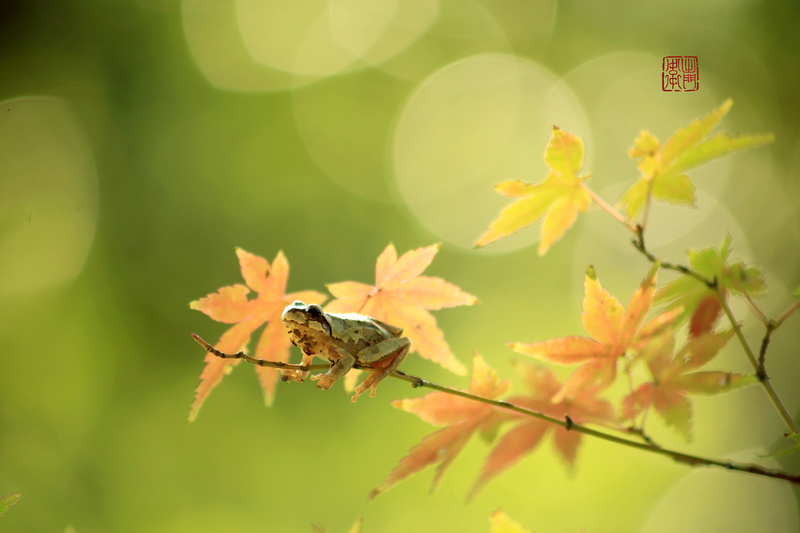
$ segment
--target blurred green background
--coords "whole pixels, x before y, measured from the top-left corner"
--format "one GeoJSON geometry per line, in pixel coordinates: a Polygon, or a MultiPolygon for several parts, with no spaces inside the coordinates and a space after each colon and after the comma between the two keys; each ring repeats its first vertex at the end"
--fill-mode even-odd
{"type": "MultiPolygon", "coordinates": [[[[242,364],[215,390],[192,425],[186,419],[204,357],[189,332],[215,340],[226,328],[188,307],[188,302],[240,280],[235,246],[271,259],[282,249],[291,263],[290,292],[345,280],[373,282],[375,258],[390,241],[402,252],[439,241],[444,245],[427,273],[445,278],[479,297],[481,305],[436,313],[453,351],[467,365],[476,349],[505,377],[513,376],[505,343],[584,333],[579,320],[583,270],[593,263],[604,286],[625,303],[648,269],[622,229],[597,209],[590,212],[542,259],[535,254],[536,228],[477,252],[470,246],[506,202],[490,186],[503,179],[541,180],[547,172],[541,157],[553,123],[584,138],[592,187],[613,204],[637,172],[626,152],[641,127],[665,140],[675,129],[732,97],[736,103],[720,129],[732,133],[775,131],[774,144],[706,165],[692,174],[700,196],[698,209],[656,206],[648,242],[657,255],[681,261],[686,247],[718,246],[727,232],[733,236],[734,257],[754,261],[765,269],[771,292],[758,303],[773,318],[789,307],[799,275],[800,141],[800,3],[779,0],[614,2],[537,0],[171,0],[45,2],[2,0],[0,7],[0,494],[23,494],[0,524],[4,531],[57,532],[72,524],[78,532],[310,531],[312,522],[343,532],[361,515],[365,532],[488,532],[488,516],[499,507],[536,532],[797,531],[796,493],[782,482],[688,467],[603,442],[585,440],[573,472],[563,466],[548,442],[467,504],[463,501],[489,448],[477,439],[457,459],[434,494],[427,493],[433,472],[426,470],[369,503],[365,496],[432,427],[389,406],[389,399],[420,395],[400,382],[385,382],[376,398],[353,403],[338,387],[324,394],[309,384],[280,386],[274,406],[265,409],[253,370],[242,364]],[[689,94],[661,91],[661,60],[666,55],[699,56],[700,90],[689,94]]],[[[748,461],[775,448],[783,426],[760,388],[752,387],[721,397],[695,400],[695,441],[687,451],[748,461]]],[[[793,414],[800,403],[797,320],[796,316],[773,336],[768,367],[774,385],[793,414]]],[[[468,382],[413,356],[404,369],[456,387],[468,382]]],[[[749,371],[741,350],[731,344],[715,363],[718,368],[749,371]]],[[[648,427],[665,446],[686,447],[654,418],[648,427]]],[[[763,333],[741,305],[734,308],[756,346],[763,333]]],[[[779,465],[797,471],[800,463],[790,456],[779,465]]]]}

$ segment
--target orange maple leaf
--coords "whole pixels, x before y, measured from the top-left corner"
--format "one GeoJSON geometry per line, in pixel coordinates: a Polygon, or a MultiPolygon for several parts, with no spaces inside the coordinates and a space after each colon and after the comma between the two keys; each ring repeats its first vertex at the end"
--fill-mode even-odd
{"type": "Polygon", "coordinates": [[[585,280],[585,296],[583,302],[582,324],[591,337],[567,337],[529,344],[525,343],[509,343],[509,347],[517,352],[558,364],[567,365],[582,363],[567,379],[554,400],[558,402],[569,396],[573,396],[586,387],[597,385],[602,388],[608,387],[615,380],[617,360],[630,349],[639,350],[667,329],[681,312],[681,308],[665,312],[641,326],[652,305],[658,264],[654,264],[649,273],[632,296],[627,309],[623,308],[617,299],[601,287],[593,268],[587,269],[585,280]]]}
{"type": "Polygon", "coordinates": [[[672,427],[689,442],[692,437],[692,403],[686,394],[715,394],[743,386],[758,381],[755,376],[718,371],[691,372],[712,360],[732,336],[733,329],[718,333],[704,333],[691,339],[678,353],[673,356],[675,345],[674,337],[669,331],[664,334],[662,342],[652,343],[643,353],[653,380],[640,386],[622,402],[625,416],[631,419],[651,406],[660,414],[667,425],[672,427]]]}
{"type": "MultiPolygon", "coordinates": [[[[433,392],[421,398],[398,400],[391,403],[395,407],[416,414],[425,421],[434,425],[445,425],[446,427],[424,437],[421,442],[412,448],[383,482],[370,493],[370,499],[388,489],[412,474],[432,464],[439,463],[432,485],[431,490],[435,488],[444,472],[475,432],[491,432],[508,415],[505,411],[499,412],[495,407],[469,399],[441,392],[433,392]]],[[[494,399],[506,393],[509,387],[509,381],[498,382],[496,372],[475,352],[473,360],[473,372],[469,389],[473,394],[487,398],[494,399]]]]}
{"type": "MultiPolygon", "coordinates": [[[[190,303],[190,307],[203,312],[218,322],[235,324],[222,335],[215,348],[222,352],[233,353],[243,349],[248,345],[254,331],[262,325],[267,324],[257,343],[255,357],[273,361],[288,362],[290,341],[281,320],[281,314],[284,308],[296,299],[311,303],[323,303],[327,296],[315,291],[304,291],[285,294],[290,267],[282,252],[278,252],[271,266],[266,259],[237,248],[236,252],[239,259],[241,272],[246,285],[238,284],[224,287],[205,297],[190,303]],[[247,297],[251,289],[257,293],[253,300],[247,297]]],[[[210,393],[241,359],[222,359],[208,352],[205,358],[205,363],[190,411],[189,420],[195,419],[203,403],[210,393]]],[[[271,406],[279,373],[277,369],[255,366],[263,392],[266,404],[271,406]]]]}
{"type": "Polygon", "coordinates": [[[472,305],[478,301],[475,297],[465,292],[457,286],[435,277],[421,276],[439,250],[438,244],[409,251],[398,258],[394,246],[390,243],[379,257],[376,264],[376,281],[375,286],[352,281],[330,284],[326,286],[336,299],[325,306],[325,311],[339,313],[358,313],[403,328],[403,334],[412,341],[411,350],[459,375],[466,375],[466,369],[452,353],[434,317],[427,311],[463,305],[472,305]]]}
{"type": "MultiPolygon", "coordinates": [[[[557,399],[562,388],[562,384],[551,370],[539,365],[519,362],[514,365],[523,380],[530,394],[508,398],[508,402],[563,420],[569,419],[579,425],[589,422],[616,423],[616,416],[612,405],[607,401],[597,397],[600,387],[588,387],[575,396],[557,399]]],[[[470,499],[490,480],[515,464],[527,454],[534,450],[549,431],[553,433],[556,450],[569,465],[573,465],[581,439],[581,433],[558,426],[544,420],[515,413],[508,416],[513,420],[519,420],[518,424],[501,437],[486,460],[481,474],[470,493],[470,499]]]]}

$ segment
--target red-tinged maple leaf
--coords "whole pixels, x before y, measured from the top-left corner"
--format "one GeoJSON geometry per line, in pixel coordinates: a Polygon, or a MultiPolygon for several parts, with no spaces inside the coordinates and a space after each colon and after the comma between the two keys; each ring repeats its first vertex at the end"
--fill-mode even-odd
{"type": "Polygon", "coordinates": [[[329,284],[328,289],[336,298],[325,307],[326,312],[345,313],[357,313],[375,318],[386,323],[403,328],[403,335],[411,340],[411,351],[417,351],[422,357],[430,360],[459,375],[466,375],[466,369],[451,352],[442,332],[437,326],[435,318],[427,311],[463,305],[471,305],[477,302],[476,298],[458,287],[439,278],[421,275],[431,262],[439,249],[438,244],[409,251],[398,258],[394,246],[390,243],[379,257],[376,264],[376,281],[375,286],[352,281],[329,284]]]}
{"type": "MultiPolygon", "coordinates": [[[[506,412],[500,412],[493,406],[442,392],[433,392],[423,397],[393,401],[392,406],[415,414],[425,421],[434,425],[442,425],[447,426],[425,437],[422,441],[411,449],[384,481],[370,493],[370,499],[385,491],[412,474],[419,471],[432,464],[439,463],[432,485],[431,490],[435,488],[443,474],[473,434],[477,432],[491,433],[503,419],[508,416],[506,412]]],[[[496,373],[477,352],[473,359],[473,372],[470,385],[470,393],[494,400],[506,393],[509,387],[509,381],[498,381],[496,373]]]]}
{"type": "Polygon", "coordinates": [[[696,119],[686,126],[676,131],[662,147],[659,140],[647,130],[641,130],[629,152],[631,159],[639,159],[637,166],[641,174],[640,179],[624,193],[621,202],[629,218],[634,219],[642,209],[650,197],[676,204],[693,206],[696,202],[695,187],[685,171],[727,154],[771,142],[774,138],[772,134],[763,134],[731,138],[724,134],[719,134],[709,139],[709,135],[731,108],[733,102],[729,99],[716,109],[701,119],[696,119]]]}
{"type": "Polygon", "coordinates": [[[617,299],[601,287],[593,268],[587,269],[583,305],[582,324],[591,337],[567,337],[529,344],[523,343],[510,343],[509,347],[517,352],[558,364],[567,365],[582,363],[568,378],[554,400],[559,401],[566,397],[573,396],[586,387],[597,386],[604,388],[610,385],[616,377],[617,359],[630,349],[638,350],[671,326],[680,309],[663,313],[642,326],[644,320],[652,305],[658,266],[656,262],[631,298],[626,310],[617,299]]]}
{"type": "MultiPolygon", "coordinates": [[[[565,421],[567,416],[573,422],[578,424],[593,423],[616,423],[616,417],[613,407],[608,401],[598,398],[599,387],[588,387],[573,397],[559,397],[563,386],[552,371],[540,365],[519,362],[515,365],[528,390],[528,394],[509,398],[509,402],[565,421]]],[[[532,452],[549,432],[553,433],[556,450],[564,459],[568,465],[573,465],[581,439],[581,433],[555,425],[545,420],[514,413],[510,417],[519,423],[500,438],[485,462],[481,473],[470,494],[470,499],[490,480],[515,464],[526,455],[532,452]]]]}
{"type": "Polygon", "coordinates": [[[572,226],[579,213],[586,212],[591,203],[591,197],[581,183],[587,178],[577,176],[583,164],[584,152],[583,141],[578,137],[554,126],[544,158],[550,172],[543,182],[536,185],[517,180],[506,181],[496,185],[495,190],[501,194],[517,200],[502,210],[498,218],[492,222],[489,228],[475,243],[476,248],[482,247],[497,240],[511,235],[522,229],[531,225],[544,216],[542,234],[538,249],[539,255],[544,255],[551,245],[563,236],[564,232],[572,226]]]}
{"type": "MultiPolygon", "coordinates": [[[[235,324],[222,335],[215,348],[221,352],[234,353],[246,347],[256,329],[266,324],[256,346],[255,356],[260,359],[288,362],[290,341],[281,322],[281,314],[284,308],[296,299],[311,303],[322,303],[327,296],[315,291],[304,291],[285,294],[289,271],[289,265],[283,253],[279,251],[271,266],[266,259],[237,248],[236,252],[239,260],[242,275],[246,285],[238,284],[221,288],[217,292],[190,303],[190,307],[203,312],[218,322],[235,324]],[[247,299],[251,289],[257,293],[255,298],[247,299]]],[[[189,416],[191,422],[195,419],[203,403],[210,393],[241,359],[222,359],[208,352],[189,416]]],[[[276,369],[255,366],[263,392],[266,404],[271,406],[279,373],[276,369]]]]}
{"type": "Polygon", "coordinates": [[[710,333],[722,312],[722,306],[717,295],[712,293],[702,299],[690,318],[689,333],[689,337],[694,338],[706,333],[710,333]]]}
{"type": "Polygon", "coordinates": [[[733,329],[718,333],[705,333],[690,340],[678,353],[673,355],[675,344],[674,336],[669,332],[664,334],[661,342],[654,342],[644,352],[644,357],[652,377],[652,381],[641,385],[623,401],[624,415],[628,418],[633,418],[651,406],[660,414],[667,425],[672,427],[689,442],[692,437],[692,406],[688,394],[701,394],[712,395],[731,390],[757,381],[756,376],[717,371],[694,371],[706,364],[717,355],[733,334],[733,329]]]}

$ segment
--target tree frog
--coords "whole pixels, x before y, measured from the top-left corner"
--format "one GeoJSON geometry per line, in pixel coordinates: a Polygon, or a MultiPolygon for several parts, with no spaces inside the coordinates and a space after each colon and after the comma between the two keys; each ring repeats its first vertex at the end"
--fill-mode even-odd
{"type": "MultiPolygon", "coordinates": [[[[291,342],[304,352],[303,364],[309,364],[315,355],[329,361],[332,365],[328,372],[310,377],[320,389],[327,390],[356,364],[369,367],[372,371],[356,388],[352,400],[356,400],[362,393],[371,388],[370,396],[374,396],[377,384],[395,371],[407,355],[412,341],[402,336],[402,328],[390,325],[373,318],[357,314],[340,314],[323,312],[320,306],[315,304],[307,305],[301,301],[296,301],[284,309],[281,319],[289,334],[291,342]]],[[[284,372],[285,378],[301,381],[309,372],[284,372]]]]}

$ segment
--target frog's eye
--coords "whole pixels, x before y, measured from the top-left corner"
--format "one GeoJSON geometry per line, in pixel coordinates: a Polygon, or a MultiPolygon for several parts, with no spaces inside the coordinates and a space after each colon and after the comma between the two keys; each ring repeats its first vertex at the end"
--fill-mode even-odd
{"type": "Polygon", "coordinates": [[[292,303],[291,307],[305,307],[305,303],[299,300],[297,300],[292,303]]]}
{"type": "Polygon", "coordinates": [[[308,307],[307,312],[308,318],[315,320],[321,318],[322,314],[321,308],[317,305],[313,304],[308,307]]]}

